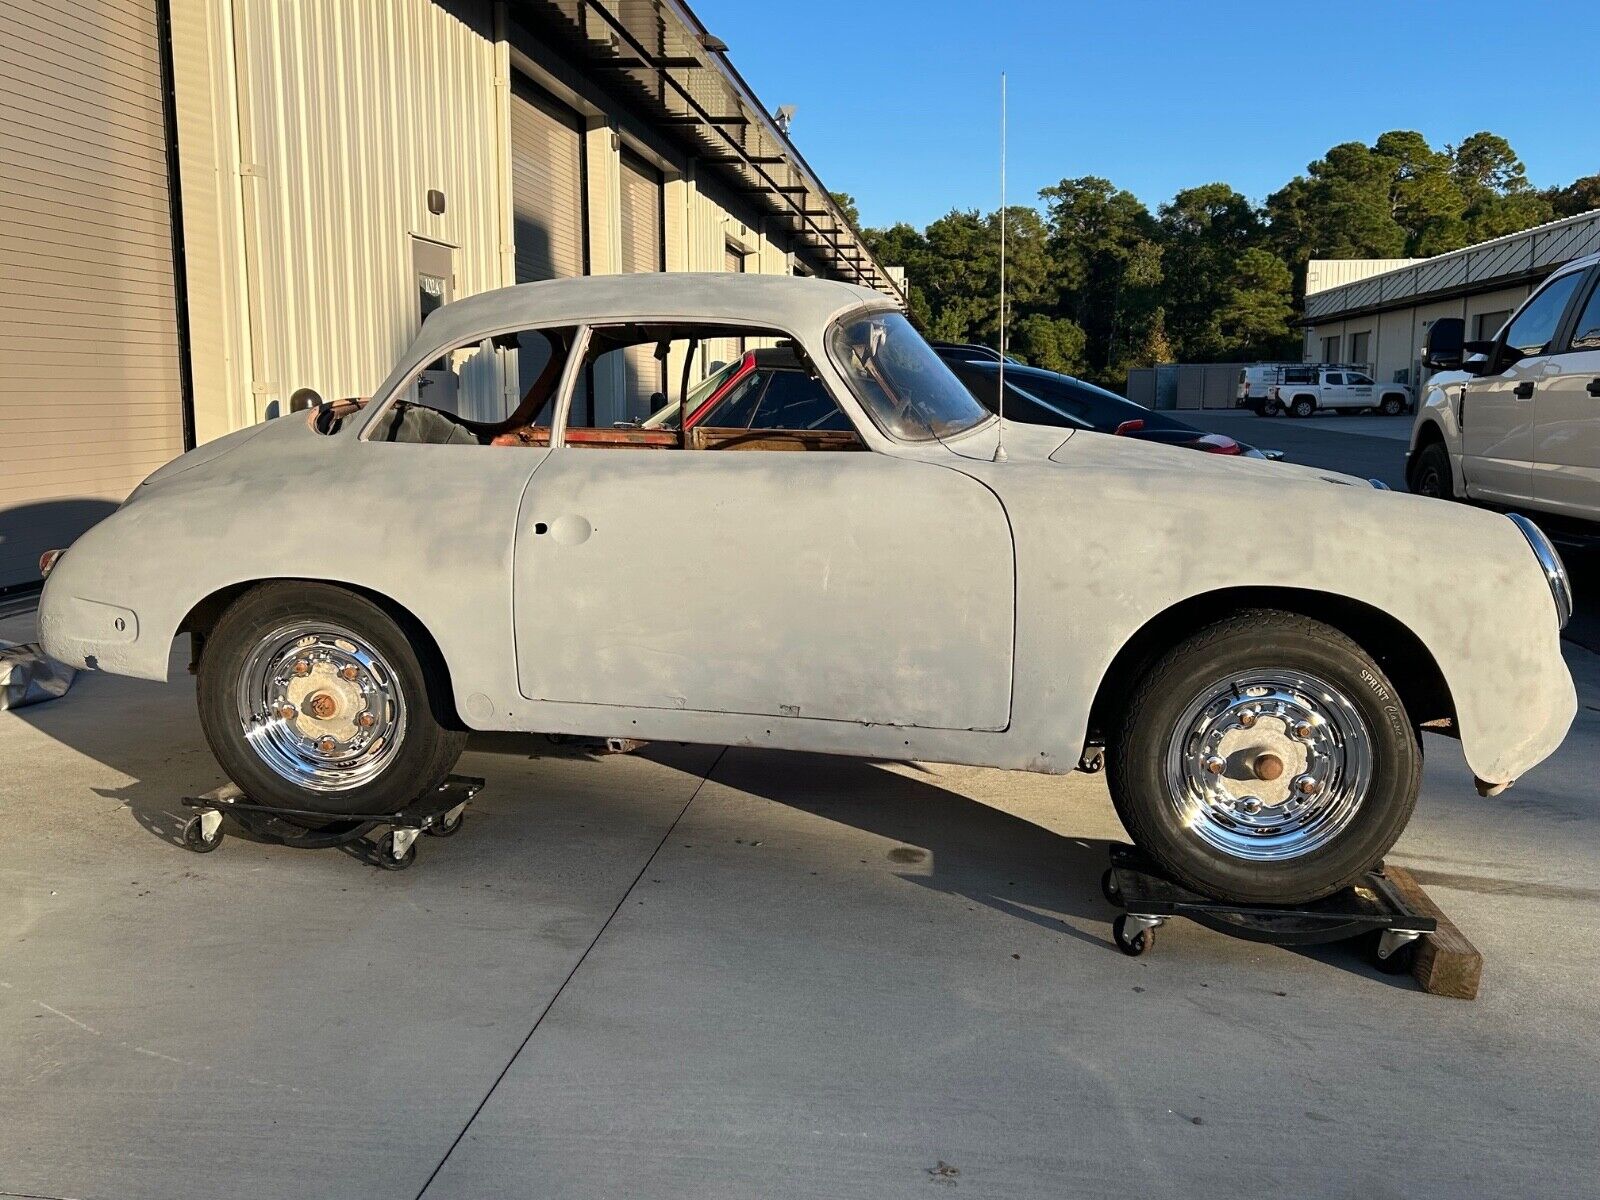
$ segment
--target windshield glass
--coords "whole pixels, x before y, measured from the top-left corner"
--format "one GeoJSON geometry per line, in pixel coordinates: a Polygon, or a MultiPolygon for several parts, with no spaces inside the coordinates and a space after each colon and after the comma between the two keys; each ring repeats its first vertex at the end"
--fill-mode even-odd
{"type": "MultiPolygon", "coordinates": [[[[743,365],[744,355],[725,364],[708,376],[687,394],[687,410],[692,414],[743,365]]],[[[674,430],[678,428],[683,405],[674,400],[670,405],[653,414],[642,423],[642,428],[651,429],[657,428],[674,430]]]]}
{"type": "Polygon", "coordinates": [[[884,431],[901,440],[924,441],[961,434],[991,419],[988,412],[956,378],[901,313],[875,312],[838,322],[829,332],[829,350],[855,396],[884,431]]]}

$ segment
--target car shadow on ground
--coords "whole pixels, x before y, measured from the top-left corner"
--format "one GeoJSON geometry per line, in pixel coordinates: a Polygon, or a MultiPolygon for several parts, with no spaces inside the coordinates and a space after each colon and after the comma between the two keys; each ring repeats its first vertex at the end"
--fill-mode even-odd
{"type": "MultiPolygon", "coordinates": [[[[1103,897],[1100,881],[1109,861],[1110,839],[1062,834],[948,788],[917,765],[894,765],[861,759],[743,750],[729,757],[713,776],[717,782],[785,806],[900,843],[886,852],[888,859],[916,867],[899,875],[907,883],[949,894],[1117,954],[1109,928],[1120,910],[1103,897]]],[[[1401,990],[1419,990],[1410,976],[1385,975],[1369,963],[1365,938],[1336,943],[1275,947],[1401,990]]]]}
{"type": "MultiPolygon", "coordinates": [[[[1109,927],[1117,911],[1099,891],[1111,844],[1107,839],[1063,834],[954,790],[924,767],[845,757],[734,748],[722,757],[711,774],[712,782],[802,813],[871,834],[893,844],[881,851],[905,883],[946,894],[1115,954],[1109,927]]],[[[148,834],[174,847],[183,846],[183,827],[193,812],[182,800],[225,782],[199,731],[190,688],[95,676],[85,674],[63,700],[23,708],[14,714],[54,740],[129,779],[117,787],[92,786],[94,794],[111,802],[106,818],[123,809],[148,834]]],[[[467,753],[541,760],[599,759],[607,754],[602,741],[515,733],[473,734],[467,753]]],[[[1412,987],[1411,980],[1388,977],[1371,968],[1351,944],[1291,948],[1311,958],[1395,986],[1412,987]]],[[[698,774],[705,748],[652,742],[634,753],[669,769],[698,774]]],[[[375,861],[372,841],[365,839],[338,848],[362,862],[375,861]]],[[[230,820],[227,834],[249,841],[272,843],[230,820]]]]}

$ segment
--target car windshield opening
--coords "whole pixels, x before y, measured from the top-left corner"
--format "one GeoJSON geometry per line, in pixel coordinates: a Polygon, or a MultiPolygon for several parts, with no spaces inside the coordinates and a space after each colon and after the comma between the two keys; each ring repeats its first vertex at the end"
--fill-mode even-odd
{"type": "Polygon", "coordinates": [[[877,424],[893,437],[907,441],[942,439],[967,432],[992,419],[989,413],[966,389],[900,312],[874,312],[841,319],[829,332],[829,350],[851,390],[877,424]]]}

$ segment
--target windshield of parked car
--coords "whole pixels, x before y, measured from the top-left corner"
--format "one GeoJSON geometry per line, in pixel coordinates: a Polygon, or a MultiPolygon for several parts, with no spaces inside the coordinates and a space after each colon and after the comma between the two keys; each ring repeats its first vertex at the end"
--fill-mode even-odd
{"type": "Polygon", "coordinates": [[[882,430],[897,438],[909,441],[924,441],[962,434],[992,419],[988,412],[957,379],[901,313],[875,312],[836,322],[829,334],[829,350],[851,390],[882,430]]]}

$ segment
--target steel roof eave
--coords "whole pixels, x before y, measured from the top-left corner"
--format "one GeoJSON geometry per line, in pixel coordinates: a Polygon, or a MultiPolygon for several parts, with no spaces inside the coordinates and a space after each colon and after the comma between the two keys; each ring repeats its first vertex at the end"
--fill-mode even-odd
{"type": "Polygon", "coordinates": [[[676,130],[699,146],[693,157],[727,167],[740,191],[762,197],[771,216],[800,222],[792,233],[826,258],[837,272],[885,293],[904,306],[904,293],[869,252],[810,166],[776,124],[725,55],[727,48],[710,34],[696,16],[679,0],[656,0],[640,9],[649,13],[652,30],[632,29],[617,0],[520,0],[519,9],[544,15],[545,21],[589,49],[582,65],[595,70],[615,69],[622,80],[634,72],[647,72],[660,82],[655,93],[636,96],[646,121],[676,130]],[[692,81],[679,78],[675,71],[710,71],[723,93],[714,113],[698,96],[692,81]],[[677,40],[679,53],[654,52],[643,40],[650,35],[664,47],[669,40],[677,40]],[[590,33],[589,16],[596,18],[610,32],[603,41],[590,33]],[[773,176],[770,166],[790,175],[783,182],[773,176]]]}

